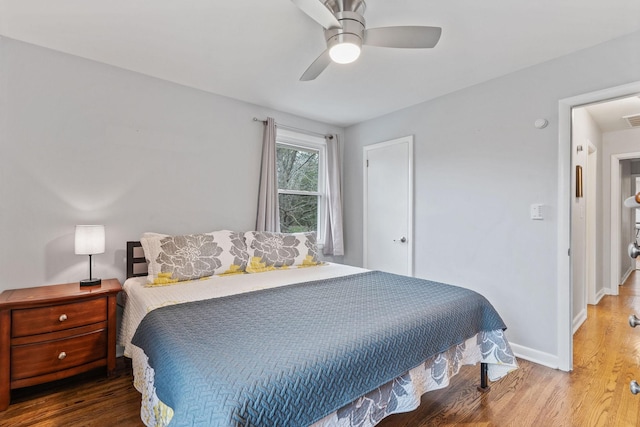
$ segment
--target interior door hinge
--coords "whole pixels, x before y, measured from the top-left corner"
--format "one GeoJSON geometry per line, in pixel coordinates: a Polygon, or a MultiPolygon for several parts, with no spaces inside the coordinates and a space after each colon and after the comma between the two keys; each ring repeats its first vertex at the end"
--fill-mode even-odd
{"type": "Polygon", "coordinates": [[[366,163],[366,167],[369,167],[369,161],[367,158],[366,163]]]}
{"type": "Polygon", "coordinates": [[[568,251],[568,256],[571,256],[571,248],[569,248],[568,251]]]}

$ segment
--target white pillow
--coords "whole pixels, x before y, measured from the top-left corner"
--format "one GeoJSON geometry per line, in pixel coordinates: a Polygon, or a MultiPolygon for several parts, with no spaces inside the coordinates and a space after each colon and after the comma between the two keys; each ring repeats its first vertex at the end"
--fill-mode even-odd
{"type": "Polygon", "coordinates": [[[245,237],[249,260],[246,271],[250,273],[262,272],[277,269],[307,267],[322,265],[323,263],[318,260],[318,252],[315,232],[301,233],[280,233],[251,231],[245,233],[245,237]]]}
{"type": "Polygon", "coordinates": [[[148,274],[147,278],[150,285],[164,285],[178,282],[198,279],[214,275],[244,273],[248,259],[243,233],[223,230],[209,233],[176,236],[172,236],[155,233],[144,233],[140,240],[148,263],[148,274]]]}

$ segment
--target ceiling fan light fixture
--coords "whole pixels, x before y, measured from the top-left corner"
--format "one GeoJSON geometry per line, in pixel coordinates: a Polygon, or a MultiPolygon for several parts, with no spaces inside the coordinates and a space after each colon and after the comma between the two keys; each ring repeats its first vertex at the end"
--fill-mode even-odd
{"type": "Polygon", "coordinates": [[[344,42],[335,45],[330,48],[329,54],[332,60],[336,63],[342,64],[346,64],[351,63],[357,60],[361,52],[361,48],[357,44],[348,42],[344,42]]]}
{"type": "Polygon", "coordinates": [[[332,30],[327,31],[329,36],[327,42],[329,52],[329,56],[333,62],[340,64],[346,64],[354,62],[360,55],[362,43],[362,38],[356,34],[340,32],[337,34],[330,34],[334,31],[332,30]]]}
{"type": "Polygon", "coordinates": [[[365,20],[363,16],[366,8],[365,0],[292,0],[301,10],[323,27],[327,48],[318,56],[301,76],[300,81],[307,81],[314,80],[333,62],[341,64],[352,63],[358,59],[363,45],[387,48],[420,49],[435,47],[439,40],[442,32],[442,28],[426,26],[396,26],[380,27],[367,29],[365,20]]]}

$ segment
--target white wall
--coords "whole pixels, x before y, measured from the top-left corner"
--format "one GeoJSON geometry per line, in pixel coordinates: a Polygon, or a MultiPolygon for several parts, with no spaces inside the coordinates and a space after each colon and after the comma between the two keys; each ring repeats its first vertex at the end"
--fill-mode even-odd
{"type": "Polygon", "coordinates": [[[345,169],[346,262],[360,264],[362,260],[362,171],[362,146],[411,134],[415,135],[415,272],[417,276],[464,286],[480,291],[496,306],[509,328],[507,334],[520,353],[552,365],[558,354],[558,286],[556,282],[558,226],[558,100],[635,81],[640,77],[640,32],[487,82],[348,128],[346,132],[345,162],[355,167],[345,169]],[[545,221],[533,221],[528,218],[531,203],[544,203],[545,221]],[[551,122],[547,128],[539,130],[532,125],[537,118],[546,118],[551,122]]]}
{"type": "MultiPolygon", "coordinates": [[[[572,167],[571,193],[575,195],[575,166],[580,165],[583,169],[583,198],[571,197],[571,224],[572,271],[573,293],[573,311],[572,316],[576,326],[586,319],[587,295],[586,289],[587,283],[586,232],[587,222],[587,201],[588,193],[587,189],[588,161],[589,143],[592,143],[601,153],[602,140],[602,133],[598,126],[585,108],[577,108],[573,111],[572,134],[572,167]],[[578,151],[578,146],[582,147],[582,151],[578,151]]],[[[596,294],[602,289],[602,281],[599,274],[602,270],[602,257],[596,254],[597,265],[596,294]]],[[[601,204],[596,201],[595,206],[601,208],[601,204]]],[[[597,226],[600,231],[602,226],[599,221],[597,226]]],[[[602,189],[598,187],[598,193],[601,194],[602,189]]],[[[596,211],[596,218],[600,217],[596,211]]],[[[595,235],[602,235],[601,231],[595,235]]],[[[603,160],[599,158],[599,164],[603,160]]]]}
{"type": "Polygon", "coordinates": [[[88,276],[88,257],[73,255],[74,224],[97,223],[106,225],[106,253],[95,256],[97,277],[125,279],[125,241],[139,239],[141,232],[193,233],[225,228],[244,230],[254,229],[263,126],[251,118],[272,116],[280,123],[319,132],[342,133],[342,129],[152,78],[124,70],[0,37],[0,268],[2,275],[0,290],[79,280],[88,276]]]}

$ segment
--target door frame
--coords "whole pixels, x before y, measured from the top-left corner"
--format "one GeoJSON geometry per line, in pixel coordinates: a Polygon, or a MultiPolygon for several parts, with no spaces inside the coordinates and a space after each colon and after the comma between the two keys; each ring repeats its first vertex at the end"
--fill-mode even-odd
{"type": "Polygon", "coordinates": [[[368,239],[367,235],[368,223],[368,178],[367,167],[368,151],[395,145],[408,144],[408,173],[409,177],[408,182],[408,204],[407,209],[408,215],[407,222],[408,228],[407,232],[408,244],[408,270],[407,275],[414,276],[414,265],[413,260],[414,246],[413,242],[414,234],[413,230],[414,216],[414,173],[413,144],[414,138],[412,134],[404,137],[363,146],[363,245],[363,264],[364,268],[368,268],[368,239]]]}
{"type": "Polygon", "coordinates": [[[622,239],[621,214],[621,205],[620,200],[622,200],[620,173],[620,161],[625,160],[636,159],[640,158],[640,152],[629,152],[625,153],[611,154],[611,187],[610,191],[611,203],[611,212],[610,221],[611,239],[610,260],[611,264],[610,269],[610,295],[619,295],[619,288],[621,280],[620,258],[621,256],[620,243],[622,239]]]}
{"type": "Polygon", "coordinates": [[[596,292],[597,254],[597,188],[600,186],[598,182],[599,175],[597,173],[598,151],[594,144],[587,139],[586,143],[587,147],[586,176],[587,181],[586,194],[586,214],[587,218],[586,223],[586,258],[586,272],[585,276],[586,286],[586,304],[596,305],[599,301],[599,297],[596,292]]]}
{"type": "Polygon", "coordinates": [[[558,213],[557,266],[557,346],[558,368],[564,371],[571,371],[573,367],[573,322],[571,262],[570,250],[571,238],[570,232],[571,226],[571,144],[572,108],[591,103],[637,94],[640,90],[640,81],[628,84],[605,89],[559,100],[558,145],[558,213]]]}

